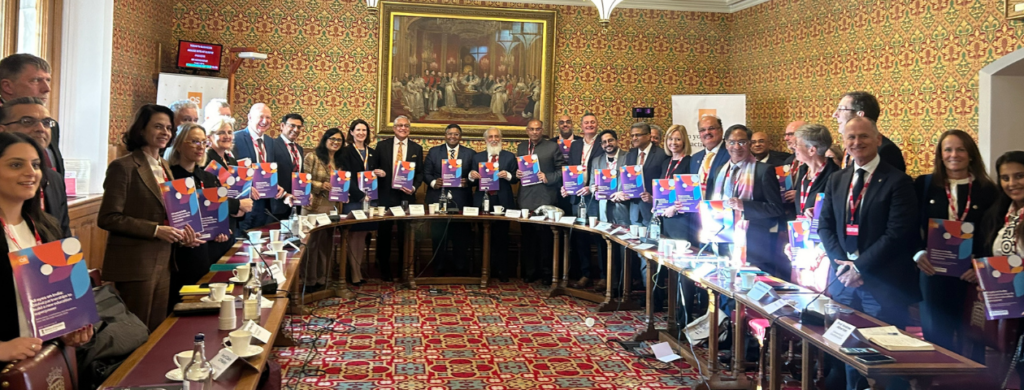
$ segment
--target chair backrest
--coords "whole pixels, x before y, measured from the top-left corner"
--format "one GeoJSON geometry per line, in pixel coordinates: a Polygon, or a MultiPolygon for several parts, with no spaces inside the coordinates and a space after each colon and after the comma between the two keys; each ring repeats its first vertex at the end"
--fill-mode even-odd
{"type": "Polygon", "coordinates": [[[30,390],[75,389],[74,381],[77,374],[77,365],[74,348],[66,346],[63,352],[59,347],[53,344],[44,344],[42,351],[32,358],[8,364],[0,371],[0,380],[5,390],[30,390]]]}

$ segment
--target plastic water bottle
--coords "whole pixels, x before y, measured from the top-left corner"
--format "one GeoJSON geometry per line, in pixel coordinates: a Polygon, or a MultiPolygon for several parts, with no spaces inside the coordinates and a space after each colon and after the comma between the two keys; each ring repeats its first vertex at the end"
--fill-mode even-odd
{"type": "Polygon", "coordinates": [[[261,277],[257,263],[251,263],[250,266],[251,275],[245,287],[245,294],[243,304],[243,319],[246,321],[252,320],[259,324],[261,317],[262,290],[261,277]]]}
{"type": "Polygon", "coordinates": [[[370,208],[370,202],[368,198],[368,196],[364,196],[362,204],[362,210],[365,214],[369,216],[370,208]]]}
{"type": "Polygon", "coordinates": [[[648,238],[652,240],[656,240],[660,239],[661,233],[661,221],[660,217],[654,216],[649,227],[648,232],[649,236],[648,238]]]}
{"type": "Polygon", "coordinates": [[[486,192],[484,192],[482,205],[483,207],[483,211],[485,214],[490,212],[490,207],[489,194],[486,192]]]}
{"type": "Polygon", "coordinates": [[[448,199],[445,191],[443,190],[442,189],[439,199],[440,207],[440,211],[438,211],[442,214],[447,214],[448,199]]]}
{"type": "Polygon", "coordinates": [[[188,390],[208,390],[213,388],[212,382],[213,374],[213,370],[212,366],[205,357],[204,334],[199,332],[194,339],[194,345],[192,358],[188,364],[183,368],[183,389],[188,390]]]}
{"type": "Polygon", "coordinates": [[[586,224],[587,218],[588,218],[586,204],[585,206],[586,200],[582,197],[581,196],[580,200],[578,216],[577,221],[581,223],[586,224]]]}

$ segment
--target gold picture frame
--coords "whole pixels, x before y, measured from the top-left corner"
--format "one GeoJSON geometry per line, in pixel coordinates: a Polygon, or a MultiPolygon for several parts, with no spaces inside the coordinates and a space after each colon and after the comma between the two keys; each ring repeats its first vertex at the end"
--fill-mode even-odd
{"type": "Polygon", "coordinates": [[[1007,19],[1011,20],[1018,19],[1024,19],[1024,0],[1006,0],[1006,7],[1005,12],[1007,19]]]}
{"type": "Polygon", "coordinates": [[[416,137],[442,138],[447,125],[454,122],[463,128],[463,138],[482,138],[485,130],[493,126],[500,128],[506,140],[526,139],[525,125],[531,119],[541,119],[550,135],[553,115],[554,87],[553,83],[556,11],[381,2],[380,8],[380,38],[377,123],[379,135],[393,134],[393,121],[399,114],[412,118],[411,134],[416,137]]]}

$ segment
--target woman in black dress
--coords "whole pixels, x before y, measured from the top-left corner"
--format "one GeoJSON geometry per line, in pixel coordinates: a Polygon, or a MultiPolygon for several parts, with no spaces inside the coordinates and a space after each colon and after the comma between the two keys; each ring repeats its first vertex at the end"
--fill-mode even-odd
{"type": "MultiPolygon", "coordinates": [[[[364,119],[356,119],[350,125],[347,137],[348,144],[341,152],[342,165],[341,170],[351,173],[353,178],[358,177],[358,172],[373,171],[377,177],[383,177],[386,173],[379,168],[378,157],[375,150],[368,146],[372,141],[369,124],[364,119]]],[[[352,269],[351,275],[352,285],[359,286],[365,282],[362,274],[361,267],[365,260],[365,251],[368,232],[377,230],[376,223],[367,223],[350,226],[348,236],[348,252],[347,256],[352,269]]],[[[354,210],[361,210],[365,194],[359,190],[358,185],[350,185],[349,202],[343,205],[343,213],[347,214],[354,210]]],[[[370,202],[372,207],[376,205],[376,200],[370,202]]]]}
{"type": "MultiPolygon", "coordinates": [[[[233,146],[233,132],[232,128],[235,122],[233,118],[226,116],[215,116],[206,121],[203,125],[208,138],[209,144],[206,154],[206,164],[215,161],[223,167],[235,167],[239,164],[232,154],[231,150],[233,146]]],[[[243,199],[232,199],[229,205],[231,212],[229,219],[229,227],[232,233],[227,241],[221,243],[213,242],[209,243],[211,256],[215,260],[220,258],[232,248],[237,238],[245,234],[238,229],[238,222],[244,218],[246,213],[252,210],[253,200],[247,197],[243,199]],[[237,208],[233,203],[237,202],[237,208]]]]}

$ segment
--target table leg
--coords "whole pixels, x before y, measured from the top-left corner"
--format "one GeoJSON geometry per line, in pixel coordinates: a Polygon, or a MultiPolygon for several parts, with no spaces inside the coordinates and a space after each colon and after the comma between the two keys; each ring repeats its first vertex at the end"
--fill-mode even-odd
{"type": "Polygon", "coordinates": [[[781,369],[782,364],[779,349],[780,342],[779,341],[778,326],[771,326],[769,330],[770,337],[768,350],[770,370],[769,375],[769,390],[777,390],[781,388],[781,369]]]}
{"type": "Polygon", "coordinates": [[[802,344],[801,355],[801,390],[811,390],[814,384],[814,380],[812,376],[811,357],[811,347],[810,342],[804,340],[802,344]]]}
{"type": "MultiPolygon", "coordinates": [[[[678,308],[677,303],[679,292],[678,286],[679,274],[676,272],[666,268],[669,272],[668,279],[668,292],[667,329],[670,333],[674,335],[678,334],[679,327],[676,321],[678,308]]],[[[686,309],[684,305],[683,310],[686,309]]],[[[687,324],[683,324],[684,327],[687,324]]]]}
{"type": "Polygon", "coordinates": [[[883,378],[867,378],[867,381],[871,390],[885,390],[888,386],[889,378],[883,378]]]}
{"type": "Polygon", "coordinates": [[[551,227],[553,235],[553,242],[552,255],[553,257],[551,287],[552,290],[557,289],[559,285],[558,283],[559,267],[559,260],[558,251],[560,243],[560,235],[558,229],[555,227],[551,227]]]}
{"type": "Polygon", "coordinates": [[[619,298],[624,302],[629,302],[632,289],[632,283],[630,262],[628,257],[629,253],[626,246],[622,246],[622,272],[623,276],[622,285],[622,296],[619,298]]]}
{"type": "Polygon", "coordinates": [[[355,297],[355,293],[350,290],[347,285],[347,253],[348,245],[347,240],[348,226],[340,227],[340,238],[341,242],[339,252],[336,257],[340,262],[340,278],[338,287],[336,291],[336,295],[346,299],[351,299],[355,297]]]}
{"type": "Polygon", "coordinates": [[[490,263],[491,227],[490,221],[486,220],[482,222],[483,234],[482,256],[481,277],[481,288],[486,288],[489,280],[490,263]]]}
{"type": "Polygon", "coordinates": [[[734,316],[733,345],[731,375],[737,378],[742,375],[745,375],[743,367],[745,360],[742,353],[745,351],[744,339],[745,329],[745,306],[737,300],[734,300],[735,304],[734,316]]]}
{"type": "Polygon", "coordinates": [[[570,234],[569,236],[570,229],[564,229],[563,254],[562,265],[562,280],[560,286],[563,289],[568,287],[569,272],[570,262],[570,234]]]}
{"type": "Polygon", "coordinates": [[[653,274],[653,270],[652,270],[656,263],[655,261],[641,258],[641,261],[647,261],[646,274],[647,281],[645,291],[645,313],[646,317],[645,324],[645,330],[637,334],[634,338],[634,340],[655,340],[659,338],[659,334],[655,326],[653,300],[653,293],[655,286],[651,281],[653,274]]]}
{"type": "Polygon", "coordinates": [[[405,235],[404,239],[405,257],[403,261],[407,277],[407,282],[410,288],[415,289],[416,287],[415,275],[414,248],[414,239],[415,233],[412,228],[411,224],[404,229],[405,235]]]}
{"type": "Polygon", "coordinates": [[[606,281],[605,304],[610,303],[612,299],[613,281],[613,246],[612,241],[605,237],[606,247],[606,281]]]}
{"type": "Polygon", "coordinates": [[[719,326],[718,322],[719,308],[717,307],[718,295],[714,290],[707,288],[709,299],[708,308],[709,331],[708,346],[708,358],[707,365],[712,373],[718,372],[718,366],[717,362],[719,326]]]}

